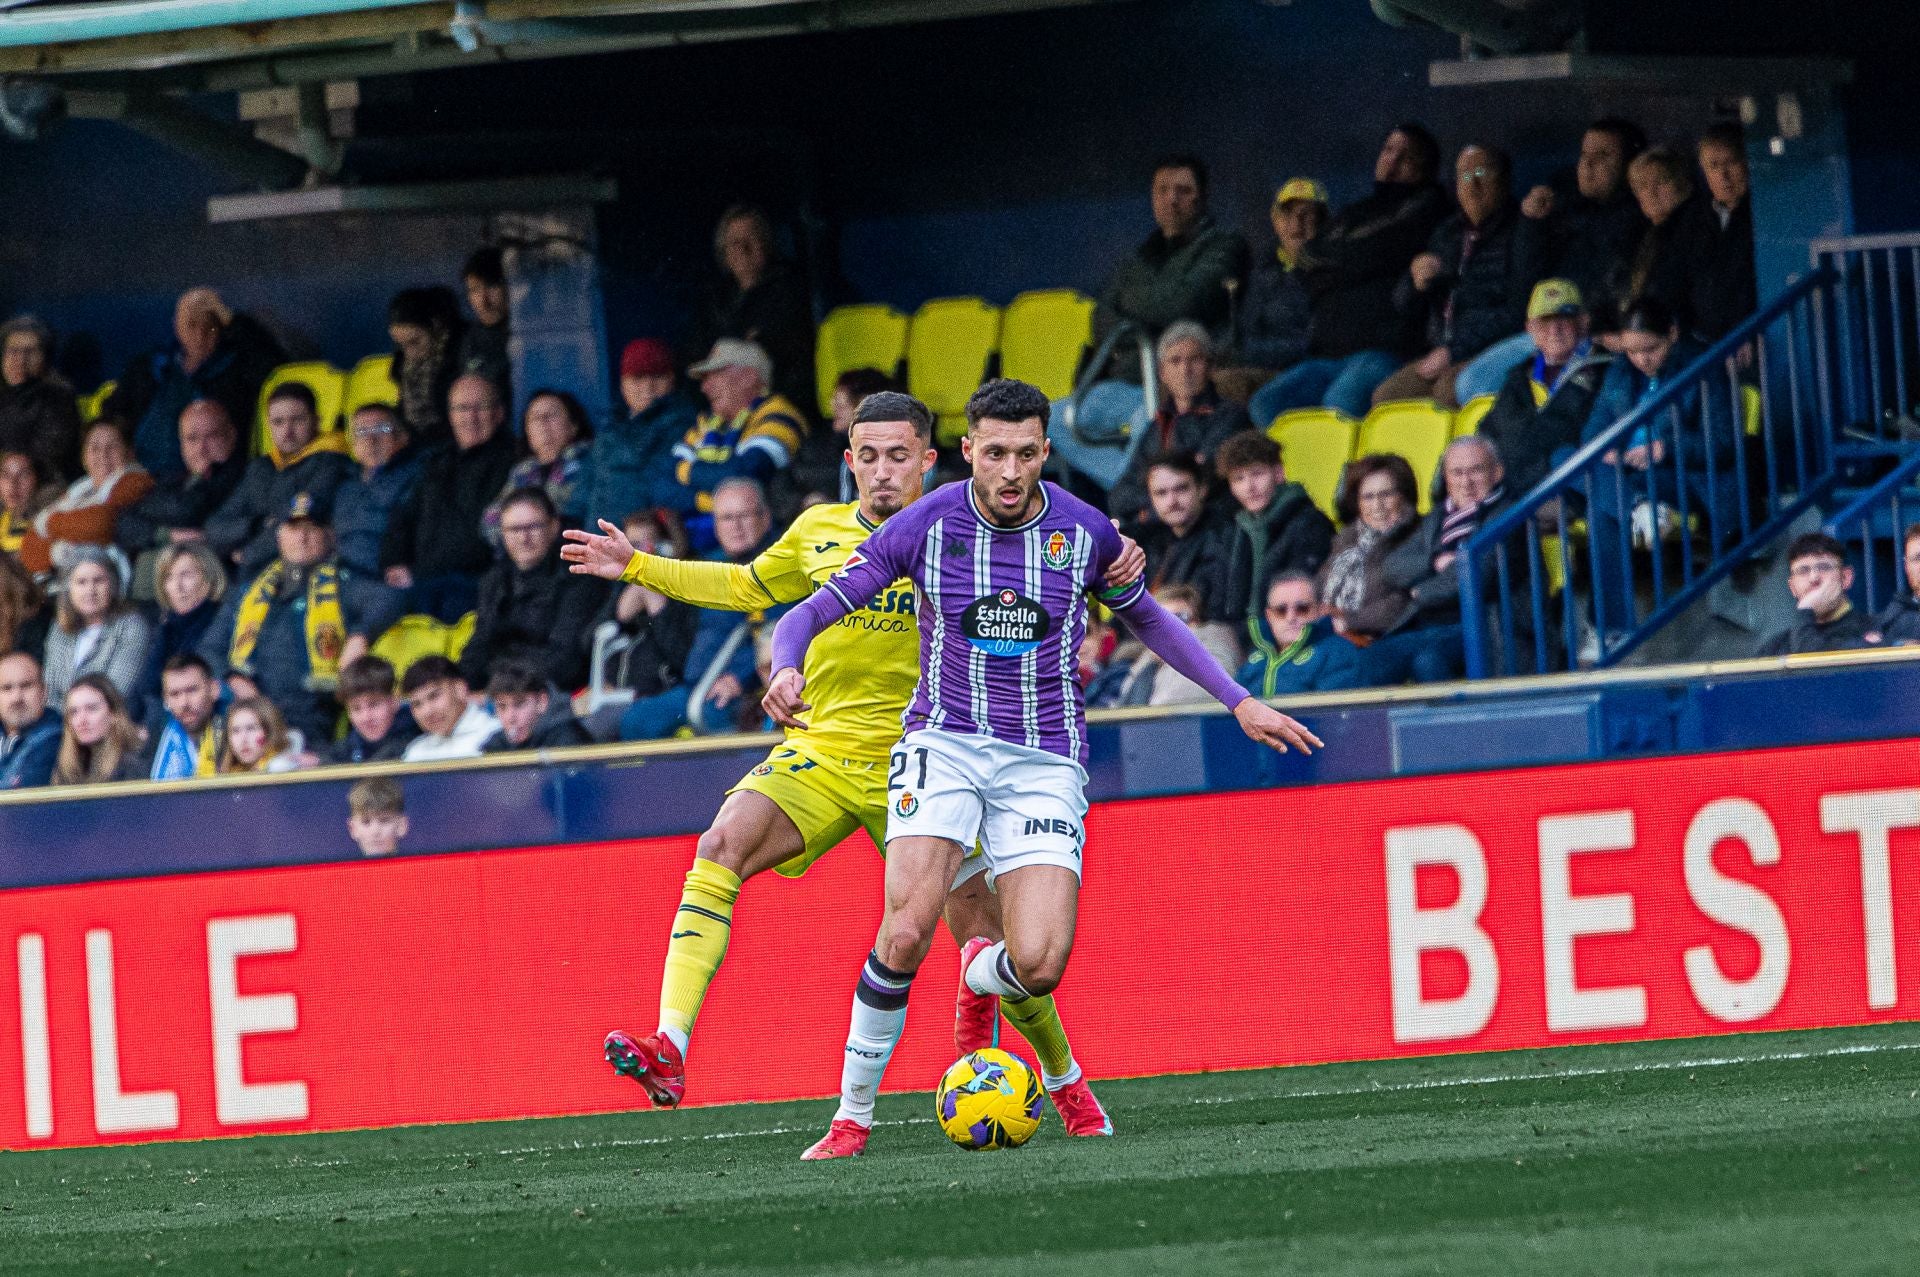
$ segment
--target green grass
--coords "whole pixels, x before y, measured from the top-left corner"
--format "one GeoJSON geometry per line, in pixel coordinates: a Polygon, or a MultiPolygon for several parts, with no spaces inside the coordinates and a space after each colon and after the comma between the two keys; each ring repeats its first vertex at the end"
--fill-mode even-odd
{"type": "Polygon", "coordinates": [[[405,1274],[1035,1272],[1058,1274],[1255,1273],[1915,1273],[1920,1262],[1920,1024],[1861,1029],[1111,1082],[1100,1088],[1121,1132],[1113,1140],[1068,1141],[1052,1119],[1028,1148],[1000,1154],[962,1154],[939,1137],[925,1095],[883,1098],[871,1153],[859,1161],[809,1166],[795,1159],[830,1116],[824,1102],[126,1148],[0,1154],[0,1271],[9,1275],[124,1272],[405,1274]]]}

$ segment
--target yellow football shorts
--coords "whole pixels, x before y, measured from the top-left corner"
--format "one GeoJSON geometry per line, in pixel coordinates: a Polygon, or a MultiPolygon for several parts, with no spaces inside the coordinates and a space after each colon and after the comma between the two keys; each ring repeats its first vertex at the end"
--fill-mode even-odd
{"type": "Polygon", "coordinates": [[[847,760],[822,753],[803,743],[790,740],[776,748],[728,792],[751,791],[767,796],[793,821],[806,843],[802,853],[775,867],[780,874],[794,878],[804,874],[814,861],[859,829],[865,828],[875,847],[884,853],[887,819],[887,762],[847,760]]]}

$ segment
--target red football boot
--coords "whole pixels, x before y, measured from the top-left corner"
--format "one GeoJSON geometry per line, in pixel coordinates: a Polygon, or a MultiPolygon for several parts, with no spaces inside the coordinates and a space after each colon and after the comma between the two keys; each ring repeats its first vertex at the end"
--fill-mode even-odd
{"type": "Polygon", "coordinates": [[[961,948],[960,978],[956,1001],[955,1044],[957,1058],[964,1057],[975,1051],[996,1046],[999,1026],[999,996],[977,994],[968,985],[966,973],[975,956],[995,943],[983,937],[974,937],[961,948]]]}
{"type": "Polygon", "coordinates": [[[1071,1136],[1109,1136],[1114,1133],[1110,1119],[1083,1078],[1051,1091],[1050,1095],[1067,1134],[1071,1136]]]}
{"type": "Polygon", "coordinates": [[[811,1146],[801,1155],[803,1160],[829,1160],[862,1156],[870,1135],[870,1129],[848,1119],[835,1119],[824,1137],[811,1146]]]}
{"type": "Polygon", "coordinates": [[[606,1060],[617,1072],[638,1082],[656,1107],[670,1108],[678,1105],[684,1093],[685,1085],[684,1059],[676,1045],[663,1035],[650,1035],[637,1040],[617,1028],[606,1036],[603,1049],[606,1060]]]}

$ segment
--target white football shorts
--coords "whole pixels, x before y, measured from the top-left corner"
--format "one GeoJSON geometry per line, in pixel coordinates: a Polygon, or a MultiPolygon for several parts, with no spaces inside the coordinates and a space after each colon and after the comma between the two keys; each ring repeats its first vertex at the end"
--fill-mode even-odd
{"type": "Polygon", "coordinates": [[[1059,865],[1080,876],[1088,806],[1085,794],[1086,772],[1079,764],[1058,755],[980,735],[961,735],[931,728],[916,730],[893,747],[888,780],[888,840],[915,835],[944,838],[970,848],[977,840],[984,855],[962,865],[961,881],[976,864],[997,877],[1027,865],[1059,865]]]}

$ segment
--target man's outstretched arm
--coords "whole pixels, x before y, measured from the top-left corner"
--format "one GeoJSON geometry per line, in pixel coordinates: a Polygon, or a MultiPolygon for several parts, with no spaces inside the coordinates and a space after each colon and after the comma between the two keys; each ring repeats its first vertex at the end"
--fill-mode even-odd
{"type": "Polygon", "coordinates": [[[1191,680],[1232,711],[1249,737],[1283,752],[1291,747],[1308,754],[1323,743],[1301,724],[1249,694],[1213,657],[1187,626],[1164,609],[1152,596],[1144,593],[1137,600],[1116,614],[1131,632],[1166,665],[1191,680]]]}

